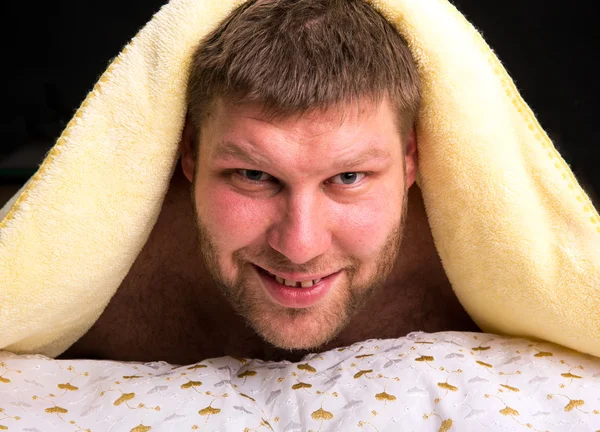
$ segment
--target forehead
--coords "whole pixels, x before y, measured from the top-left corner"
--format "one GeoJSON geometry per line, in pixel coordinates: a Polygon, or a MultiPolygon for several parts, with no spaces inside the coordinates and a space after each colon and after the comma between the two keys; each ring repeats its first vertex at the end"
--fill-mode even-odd
{"type": "Polygon", "coordinates": [[[280,114],[274,111],[267,110],[264,105],[253,102],[242,103],[218,97],[211,105],[210,109],[202,124],[202,129],[221,134],[231,132],[235,133],[240,126],[254,126],[258,129],[261,125],[265,130],[270,129],[293,135],[304,135],[306,138],[332,132],[366,132],[377,136],[377,131],[396,134],[400,129],[396,111],[386,98],[379,100],[374,100],[366,98],[353,102],[336,104],[331,106],[315,108],[300,112],[288,114],[280,114]]]}
{"type": "Polygon", "coordinates": [[[214,104],[202,127],[200,151],[200,163],[233,165],[240,161],[262,170],[278,168],[305,173],[355,168],[358,164],[388,160],[401,161],[403,152],[401,139],[394,111],[385,100],[378,103],[367,100],[284,116],[269,115],[260,104],[237,104],[219,99],[214,104]]]}

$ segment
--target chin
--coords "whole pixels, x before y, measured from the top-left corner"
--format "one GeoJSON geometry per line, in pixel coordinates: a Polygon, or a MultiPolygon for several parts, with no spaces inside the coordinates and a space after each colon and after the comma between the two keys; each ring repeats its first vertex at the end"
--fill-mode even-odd
{"type": "Polygon", "coordinates": [[[277,348],[290,351],[303,350],[317,350],[335,338],[338,334],[324,333],[320,331],[317,333],[307,332],[302,329],[294,329],[291,331],[282,331],[281,328],[272,328],[270,329],[256,329],[257,333],[267,342],[277,348]]]}
{"type": "Polygon", "coordinates": [[[278,348],[288,350],[316,350],[334,339],[346,325],[349,319],[344,307],[324,307],[333,305],[329,304],[322,307],[316,307],[308,309],[286,309],[263,311],[247,318],[250,324],[254,329],[265,341],[278,348]]]}

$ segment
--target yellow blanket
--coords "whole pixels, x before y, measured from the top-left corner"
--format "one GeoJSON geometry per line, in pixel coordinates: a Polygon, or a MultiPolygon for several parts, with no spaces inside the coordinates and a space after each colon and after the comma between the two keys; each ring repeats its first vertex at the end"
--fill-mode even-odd
{"type": "MultiPolygon", "coordinates": [[[[481,37],[456,9],[445,0],[380,0],[373,2],[407,39],[419,66],[425,91],[418,126],[421,186],[434,239],[448,277],[460,301],[484,331],[546,339],[600,357],[600,217],[515,88],[505,70],[481,37]]],[[[145,242],[157,218],[175,165],[185,113],[185,89],[190,58],[201,38],[237,5],[233,0],[173,0],[156,14],[105,71],[39,169],[0,223],[0,348],[20,353],[60,354],[89,329],[110,300],[145,242]]]]}

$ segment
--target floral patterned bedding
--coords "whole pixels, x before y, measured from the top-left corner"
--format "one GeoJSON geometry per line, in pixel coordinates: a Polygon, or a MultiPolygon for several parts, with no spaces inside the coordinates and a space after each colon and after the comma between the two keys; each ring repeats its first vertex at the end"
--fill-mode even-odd
{"type": "Polygon", "coordinates": [[[600,431],[600,360],[550,344],[485,334],[448,332],[431,334],[417,332],[398,339],[365,341],[348,347],[308,356],[298,363],[264,361],[228,357],[206,360],[193,365],[177,366],[161,362],[147,364],[88,360],[55,360],[40,356],[20,356],[0,351],[0,430],[36,432],[71,431],[125,432],[172,431],[279,431],[283,432],[332,431],[600,431]]]}

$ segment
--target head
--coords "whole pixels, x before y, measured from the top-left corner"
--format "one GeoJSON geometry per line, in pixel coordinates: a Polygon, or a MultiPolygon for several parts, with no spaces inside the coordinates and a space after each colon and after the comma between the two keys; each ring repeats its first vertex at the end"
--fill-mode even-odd
{"type": "Polygon", "coordinates": [[[385,281],[398,257],[407,205],[407,190],[414,182],[417,170],[416,145],[413,125],[420,100],[418,72],[405,42],[389,23],[364,0],[254,0],[239,7],[201,43],[194,60],[188,88],[188,116],[181,143],[183,172],[192,183],[192,199],[197,221],[199,242],[203,258],[215,282],[232,306],[265,340],[282,349],[315,349],[334,338],[385,281]]]}

